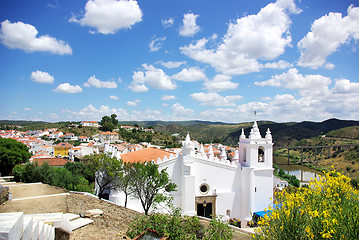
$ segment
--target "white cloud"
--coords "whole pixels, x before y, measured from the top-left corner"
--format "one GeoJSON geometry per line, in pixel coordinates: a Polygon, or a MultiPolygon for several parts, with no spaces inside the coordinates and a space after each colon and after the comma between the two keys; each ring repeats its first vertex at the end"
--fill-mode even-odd
{"type": "Polygon", "coordinates": [[[40,83],[47,83],[52,84],[54,81],[54,77],[49,74],[50,73],[44,72],[38,70],[36,71],[31,73],[31,77],[30,75],[31,80],[40,83]]]}
{"type": "Polygon", "coordinates": [[[297,69],[293,68],[288,70],[288,72],[273,76],[269,80],[261,82],[255,82],[256,85],[263,86],[267,86],[282,87],[290,89],[294,89],[298,90],[302,96],[310,94],[311,95],[319,95],[324,93],[328,91],[328,86],[331,82],[330,78],[320,75],[305,75],[299,74],[297,69]]]}
{"type": "Polygon", "coordinates": [[[26,107],[23,109],[26,111],[31,111],[33,109],[26,107]]]}
{"type": "Polygon", "coordinates": [[[133,101],[128,101],[127,104],[129,106],[138,106],[138,102],[139,103],[142,101],[138,99],[137,99],[133,101]]]}
{"type": "Polygon", "coordinates": [[[58,85],[56,89],[54,89],[54,92],[71,93],[77,93],[82,92],[82,88],[78,85],[73,86],[68,83],[65,83],[58,85]]]}
{"type": "Polygon", "coordinates": [[[224,91],[224,90],[235,89],[238,87],[239,83],[235,83],[230,81],[231,80],[231,76],[226,75],[218,74],[210,81],[206,81],[204,84],[206,89],[211,92],[224,91]]]}
{"type": "Polygon", "coordinates": [[[206,75],[202,72],[204,71],[196,67],[191,67],[187,69],[184,69],[178,73],[173,75],[172,78],[178,80],[182,81],[191,82],[208,79],[207,78],[206,75]]]}
{"type": "MultiPolygon", "coordinates": [[[[293,8],[294,0],[287,0],[269,4],[260,10],[258,14],[246,16],[229,23],[228,29],[220,44],[216,48],[208,49],[206,46],[209,40],[204,38],[181,48],[182,53],[198,61],[209,64],[218,71],[228,75],[242,74],[259,71],[262,67],[271,67],[270,64],[264,65],[257,60],[273,60],[284,53],[285,47],[290,46],[291,41],[291,37],[289,33],[289,28],[291,24],[291,20],[288,16],[287,11],[294,12],[299,12],[299,10],[295,11],[293,8]]],[[[278,68],[280,64],[274,64],[272,67],[278,68]]]]}
{"type": "Polygon", "coordinates": [[[173,95],[163,95],[161,98],[162,100],[167,101],[176,99],[177,98],[173,95]]]}
{"type": "Polygon", "coordinates": [[[338,79],[340,80],[336,80],[335,83],[333,90],[333,93],[338,94],[347,94],[354,93],[352,94],[359,93],[359,83],[350,82],[350,80],[346,79],[338,79]]]}
{"type": "Polygon", "coordinates": [[[168,28],[172,26],[174,24],[174,20],[173,18],[169,18],[167,19],[162,19],[161,22],[164,28],[168,28]]]}
{"type": "Polygon", "coordinates": [[[109,98],[114,100],[118,100],[120,99],[116,96],[109,96],[109,98]]]}
{"type": "Polygon", "coordinates": [[[34,26],[20,22],[12,23],[8,20],[6,20],[1,23],[0,37],[2,44],[11,49],[19,49],[23,50],[27,52],[49,52],[55,54],[63,55],[67,54],[71,55],[72,51],[71,47],[65,42],[54,38],[47,35],[37,37],[38,32],[34,26]]]}
{"type": "Polygon", "coordinates": [[[199,15],[195,15],[192,13],[186,13],[188,14],[184,14],[183,22],[181,26],[180,27],[179,34],[182,36],[186,36],[186,37],[190,36],[194,36],[196,33],[200,31],[200,27],[196,24],[196,20],[199,15]]]}
{"type": "Polygon", "coordinates": [[[237,101],[243,98],[242,96],[238,95],[226,96],[222,96],[217,93],[205,93],[201,92],[199,93],[194,93],[190,95],[194,100],[201,102],[201,105],[218,106],[236,106],[236,101],[237,101]]]}
{"type": "Polygon", "coordinates": [[[182,65],[186,64],[186,61],[170,61],[166,62],[160,61],[159,63],[163,65],[164,67],[169,68],[177,68],[181,66],[182,65]]]}
{"type": "Polygon", "coordinates": [[[150,51],[151,52],[158,51],[161,47],[162,49],[163,43],[166,39],[166,37],[158,37],[160,38],[153,37],[152,40],[149,45],[150,51]]]}
{"type": "Polygon", "coordinates": [[[194,111],[193,109],[189,109],[183,108],[185,107],[178,103],[176,103],[172,105],[171,109],[175,118],[179,120],[186,119],[186,120],[191,119],[192,114],[193,116],[194,111]]]}
{"type": "MultiPolygon", "coordinates": [[[[332,12],[314,21],[311,27],[311,32],[308,32],[307,34],[298,44],[301,54],[298,65],[315,69],[324,65],[325,65],[327,57],[338,50],[341,45],[349,43],[351,39],[358,40],[359,38],[359,7],[354,7],[352,4],[348,9],[348,15],[343,18],[341,13],[334,13],[332,12]]],[[[329,67],[334,68],[330,64],[329,67]]]]}
{"type": "Polygon", "coordinates": [[[165,72],[161,69],[156,68],[152,65],[143,64],[142,66],[145,70],[141,71],[134,72],[132,77],[133,79],[129,87],[132,91],[137,92],[144,92],[148,91],[148,87],[145,85],[147,85],[153,88],[163,90],[172,90],[176,88],[178,86],[173,82],[172,82],[169,76],[165,74],[165,72]]]}
{"type": "Polygon", "coordinates": [[[277,62],[275,62],[267,63],[263,65],[263,68],[278,69],[282,69],[289,68],[293,66],[294,65],[290,63],[282,60],[281,60],[277,62]]]}
{"type": "Polygon", "coordinates": [[[129,0],[89,0],[86,4],[85,8],[85,12],[84,16],[80,19],[78,19],[74,16],[70,18],[69,22],[75,22],[79,23],[83,26],[87,26],[95,28],[99,33],[106,34],[113,34],[117,31],[121,29],[125,29],[129,28],[136,23],[142,21],[142,12],[138,5],[137,1],[129,0]]]}
{"type": "Polygon", "coordinates": [[[111,81],[101,81],[95,77],[95,75],[91,76],[85,84],[84,82],[84,86],[87,87],[93,86],[97,88],[117,88],[117,84],[115,82],[111,81]]]}

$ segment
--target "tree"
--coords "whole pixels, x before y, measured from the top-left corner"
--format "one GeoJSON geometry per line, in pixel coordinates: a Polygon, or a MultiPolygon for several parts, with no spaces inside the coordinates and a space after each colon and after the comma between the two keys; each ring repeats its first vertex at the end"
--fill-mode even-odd
{"type": "Polygon", "coordinates": [[[117,116],[116,114],[112,114],[111,116],[111,120],[114,126],[116,127],[118,123],[118,122],[117,118],[116,120],[117,116]]]}
{"type": "Polygon", "coordinates": [[[13,167],[18,164],[27,162],[31,156],[31,154],[28,150],[27,146],[24,144],[17,141],[13,139],[6,138],[0,138],[0,173],[4,174],[8,174],[12,172],[13,167]]]}
{"type": "Polygon", "coordinates": [[[103,153],[102,154],[98,154],[86,156],[86,159],[89,160],[92,165],[95,172],[95,181],[97,186],[97,190],[96,192],[100,199],[106,197],[105,191],[111,189],[116,189],[118,181],[120,175],[123,170],[123,166],[121,162],[117,158],[108,156],[110,155],[103,153]]]}
{"type": "Polygon", "coordinates": [[[115,127],[115,126],[112,121],[112,118],[108,116],[103,116],[101,121],[100,123],[101,125],[100,130],[105,131],[112,131],[115,127]]]}
{"type": "Polygon", "coordinates": [[[165,169],[159,171],[157,163],[152,162],[148,162],[144,164],[138,163],[133,164],[134,177],[133,178],[132,185],[135,196],[138,197],[141,202],[144,211],[147,216],[150,208],[153,203],[154,197],[158,194],[163,194],[164,192],[168,192],[175,191],[177,186],[170,179],[168,174],[165,169]]]}
{"type": "Polygon", "coordinates": [[[122,163],[123,165],[123,170],[119,175],[118,181],[116,185],[117,188],[123,192],[124,192],[125,196],[125,200],[124,207],[127,207],[127,204],[128,196],[132,195],[134,193],[134,189],[132,186],[132,184],[134,176],[134,170],[132,164],[128,163],[122,163]]]}
{"type": "Polygon", "coordinates": [[[113,131],[113,130],[118,124],[118,120],[116,119],[117,115],[116,114],[112,114],[109,118],[109,116],[103,116],[101,121],[100,123],[101,125],[100,130],[105,131],[113,131]]]}

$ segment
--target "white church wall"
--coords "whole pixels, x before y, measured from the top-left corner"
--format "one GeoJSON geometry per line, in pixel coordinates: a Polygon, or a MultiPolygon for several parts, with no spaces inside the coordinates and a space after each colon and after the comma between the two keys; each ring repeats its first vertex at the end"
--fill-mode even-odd
{"type": "Polygon", "coordinates": [[[265,208],[268,209],[268,207],[271,202],[271,198],[273,198],[273,182],[268,179],[272,180],[273,174],[273,169],[267,169],[265,170],[254,170],[255,180],[255,189],[256,187],[255,196],[255,200],[254,211],[263,211],[265,208]]]}

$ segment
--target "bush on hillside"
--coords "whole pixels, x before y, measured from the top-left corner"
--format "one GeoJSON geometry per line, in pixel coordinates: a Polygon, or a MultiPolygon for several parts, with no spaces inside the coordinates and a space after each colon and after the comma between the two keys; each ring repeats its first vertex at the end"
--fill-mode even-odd
{"type": "Polygon", "coordinates": [[[46,162],[40,166],[36,164],[28,163],[22,166],[20,165],[15,166],[13,170],[14,180],[23,182],[28,183],[40,182],[59,187],[64,188],[71,191],[75,191],[88,192],[93,193],[94,186],[94,182],[89,182],[80,172],[76,173],[75,171],[73,172],[65,168],[51,167],[46,162]]]}
{"type": "Polygon", "coordinates": [[[154,230],[160,234],[171,239],[187,239],[224,240],[233,238],[233,232],[231,228],[223,221],[219,218],[215,216],[213,218],[210,222],[206,228],[200,222],[198,216],[187,216],[181,217],[179,213],[171,214],[163,214],[155,213],[147,216],[143,215],[138,218],[131,224],[130,228],[127,232],[127,235],[132,238],[133,238],[139,235],[144,231],[149,229],[154,230]]]}

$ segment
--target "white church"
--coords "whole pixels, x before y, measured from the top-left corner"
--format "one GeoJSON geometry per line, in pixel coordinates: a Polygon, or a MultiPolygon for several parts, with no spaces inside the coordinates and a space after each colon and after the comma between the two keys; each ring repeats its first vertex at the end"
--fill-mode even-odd
{"type": "MultiPolygon", "coordinates": [[[[152,148],[148,148],[124,154],[120,156],[123,161],[132,162],[142,162],[154,160],[159,166],[159,170],[166,169],[173,181],[177,186],[177,191],[172,193],[174,200],[174,206],[182,208],[183,214],[190,215],[196,215],[206,217],[213,215],[221,215],[227,218],[236,218],[240,220],[242,227],[247,226],[247,222],[251,220],[254,212],[262,211],[272,204],[273,190],[273,175],[272,160],[273,154],[272,150],[273,144],[270,130],[268,129],[264,138],[261,136],[256,120],[251,130],[250,135],[246,137],[243,130],[239,138],[239,147],[231,161],[228,161],[224,147],[219,158],[214,156],[211,146],[206,154],[203,145],[196,151],[188,133],[183,145],[182,150],[178,155],[164,150],[152,148]]],[[[121,192],[111,190],[109,200],[123,206],[124,204],[125,195],[121,192]]],[[[144,211],[138,199],[129,197],[127,207],[140,212],[144,211]]],[[[111,146],[107,145],[104,150],[116,156],[116,153],[112,151],[111,146]]]]}

